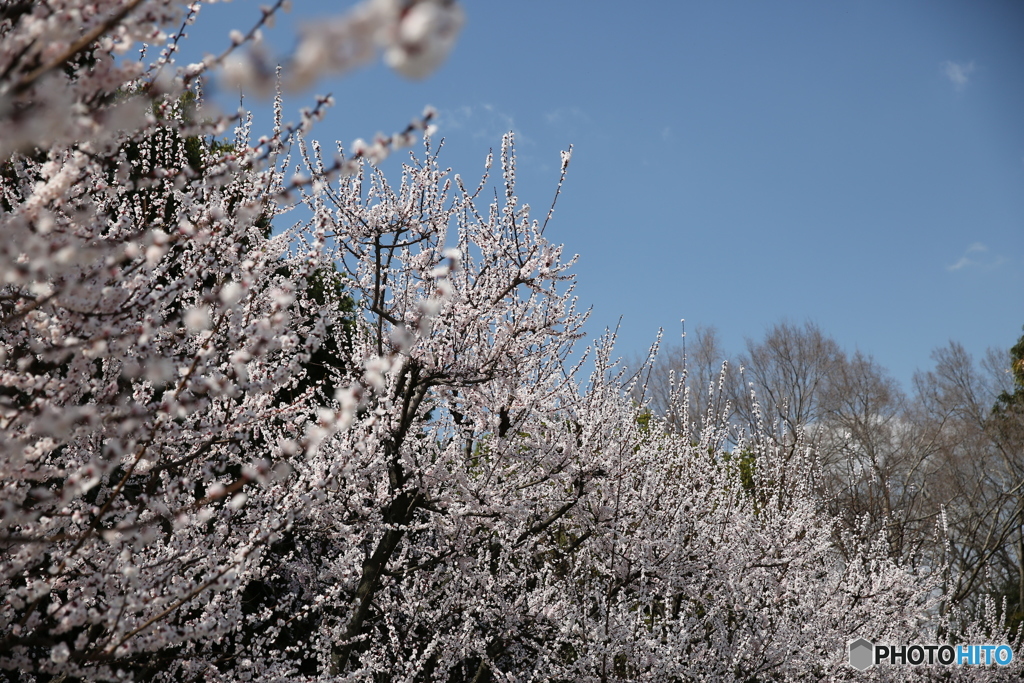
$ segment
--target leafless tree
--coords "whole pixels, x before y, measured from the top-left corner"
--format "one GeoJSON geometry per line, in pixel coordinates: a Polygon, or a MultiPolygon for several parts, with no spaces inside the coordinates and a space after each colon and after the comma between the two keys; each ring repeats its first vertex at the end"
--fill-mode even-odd
{"type": "Polygon", "coordinates": [[[944,499],[928,488],[939,467],[932,456],[937,450],[935,435],[914,419],[910,403],[893,378],[871,358],[858,351],[850,359],[842,358],[835,364],[820,402],[821,417],[814,430],[817,452],[822,464],[822,482],[827,501],[849,530],[885,534],[894,557],[902,559],[928,552],[934,540],[935,525],[944,499]]]}
{"type": "Polygon", "coordinates": [[[776,433],[780,444],[793,452],[799,444],[815,445],[812,426],[820,421],[824,414],[823,400],[831,378],[844,359],[844,354],[836,341],[823,333],[816,324],[807,321],[802,327],[785,321],[770,327],[759,343],[748,338],[745,351],[738,359],[740,368],[739,381],[731,383],[732,398],[740,423],[747,424],[764,421],[767,428],[776,433]]]}
{"type": "Polygon", "coordinates": [[[943,475],[934,482],[948,501],[945,507],[950,572],[947,593],[951,601],[961,601],[992,594],[1004,596],[1019,618],[1024,598],[1024,450],[1018,436],[1021,431],[1020,416],[1010,415],[996,421],[993,411],[997,398],[1012,385],[1008,355],[992,351],[978,364],[960,343],[952,343],[933,352],[934,369],[915,376],[914,382],[921,422],[935,435],[938,450],[936,454],[943,475]]]}

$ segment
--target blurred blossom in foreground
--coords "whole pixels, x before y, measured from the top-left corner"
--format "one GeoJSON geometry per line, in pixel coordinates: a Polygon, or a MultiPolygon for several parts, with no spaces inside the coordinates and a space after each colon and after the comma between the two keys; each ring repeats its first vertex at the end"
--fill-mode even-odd
{"type": "MultiPolygon", "coordinates": [[[[341,17],[307,24],[302,28],[299,43],[286,69],[285,85],[291,90],[307,89],[319,78],[328,74],[340,74],[370,62],[378,48],[383,50],[386,63],[408,79],[423,79],[436,70],[450,53],[464,21],[463,9],[453,0],[368,0],[341,17]]],[[[257,91],[269,92],[273,85],[274,70],[258,45],[231,61],[226,77],[230,85],[251,87],[257,91]]]]}

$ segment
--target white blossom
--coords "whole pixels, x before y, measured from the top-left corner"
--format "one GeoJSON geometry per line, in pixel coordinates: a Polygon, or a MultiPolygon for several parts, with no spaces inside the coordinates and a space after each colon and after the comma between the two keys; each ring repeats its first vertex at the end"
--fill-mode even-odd
{"type": "Polygon", "coordinates": [[[51,652],[50,657],[53,662],[60,664],[67,662],[70,656],[70,650],[67,643],[61,642],[51,648],[51,652]]]}
{"type": "Polygon", "coordinates": [[[210,320],[209,309],[205,306],[200,306],[189,309],[185,316],[185,325],[191,332],[196,333],[203,331],[209,328],[210,324],[210,320]]]}

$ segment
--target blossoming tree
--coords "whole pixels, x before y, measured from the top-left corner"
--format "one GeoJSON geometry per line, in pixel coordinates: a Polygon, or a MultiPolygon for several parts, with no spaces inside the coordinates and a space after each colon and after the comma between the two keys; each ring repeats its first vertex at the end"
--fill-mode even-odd
{"type": "MultiPolygon", "coordinates": [[[[254,136],[247,121],[216,116],[201,106],[200,78],[221,65],[238,83],[261,88],[275,76],[256,40],[274,5],[220,57],[179,68],[172,59],[181,34],[161,30],[193,21],[201,8],[162,1],[65,2],[9,4],[0,22],[0,123],[4,128],[0,165],[0,668],[12,679],[149,680],[742,680],[844,676],[847,637],[924,638],[939,573],[894,564],[870,543],[835,545],[835,526],[812,493],[813,459],[780,458],[758,428],[737,436],[711,417],[700,433],[670,433],[627,395],[644,395],[612,362],[610,337],[594,347],[595,370],[586,382],[572,353],[587,315],[576,309],[570,259],[545,234],[554,207],[536,219],[518,197],[511,135],[479,184],[443,169],[429,140],[393,185],[371,164],[430,124],[431,111],[401,134],[354,145],[346,156],[326,157],[306,133],[328,101],[320,100],[297,125],[254,136]],[[167,42],[149,65],[115,59],[136,40],[167,42]],[[301,221],[284,215],[303,205],[301,221]],[[217,138],[234,125],[234,140],[217,138]]],[[[389,64],[421,77],[442,59],[462,20],[457,6],[443,0],[371,0],[336,22],[309,29],[283,68],[308,84],[322,68],[348,69],[382,46],[389,64]]]]}

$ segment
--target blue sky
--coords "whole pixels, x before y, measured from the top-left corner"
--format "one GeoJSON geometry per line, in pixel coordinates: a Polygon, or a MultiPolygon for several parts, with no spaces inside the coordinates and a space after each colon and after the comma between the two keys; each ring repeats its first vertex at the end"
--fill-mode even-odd
{"type": "MultiPolygon", "coordinates": [[[[487,153],[510,128],[518,137],[520,196],[543,214],[553,194],[561,148],[576,147],[567,182],[547,236],[580,255],[578,295],[593,311],[589,329],[592,337],[621,320],[619,351],[626,356],[645,349],[661,326],[676,340],[680,322],[715,326],[731,354],[781,319],[815,322],[845,348],[869,353],[907,387],[915,369],[928,367],[931,350],[957,339],[978,357],[990,346],[1008,348],[1024,326],[1024,3],[860,0],[674,2],[518,1],[464,3],[468,22],[448,63],[424,82],[408,82],[379,64],[317,85],[315,93],[332,92],[338,103],[311,137],[346,142],[401,128],[428,103],[439,109],[444,161],[468,178],[478,174],[487,153]]],[[[230,27],[247,28],[257,15],[257,3],[237,2],[204,10],[185,55],[222,49],[230,27]]],[[[293,43],[294,22],[340,12],[344,3],[295,1],[294,9],[267,36],[282,53],[293,43]]],[[[312,98],[293,95],[286,104],[291,117],[312,98]]]]}

